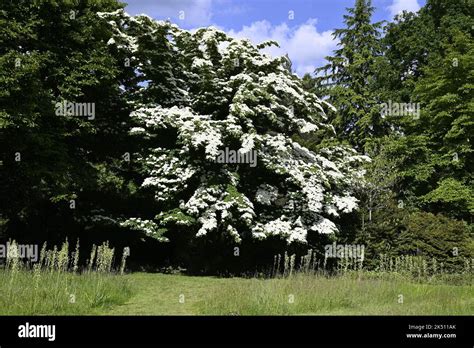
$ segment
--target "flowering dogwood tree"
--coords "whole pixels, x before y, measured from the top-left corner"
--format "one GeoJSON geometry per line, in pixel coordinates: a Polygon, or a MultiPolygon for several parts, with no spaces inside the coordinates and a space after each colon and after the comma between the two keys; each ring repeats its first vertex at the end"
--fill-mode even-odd
{"type": "Polygon", "coordinates": [[[152,191],[159,209],[154,216],[129,217],[123,225],[163,240],[169,238],[169,231],[190,230],[197,240],[217,237],[237,244],[246,239],[265,239],[272,235],[289,243],[306,243],[309,234],[332,234],[338,232],[337,218],[357,208],[357,200],[353,195],[354,185],[364,176],[360,165],[368,159],[349,148],[338,146],[313,152],[293,140],[292,135],[325,131],[328,135],[335,131],[325,124],[325,110],[332,107],[315,95],[304,90],[300,79],[289,71],[287,57],[272,58],[263,52],[264,47],[277,43],[268,42],[255,46],[245,39],[236,39],[212,27],[199,29],[194,32],[183,30],[166,21],[155,21],[145,16],[132,17],[120,10],[115,12],[98,14],[110,25],[112,36],[108,44],[130,63],[130,71],[136,75],[136,86],[125,86],[134,109],[131,115],[136,124],[130,134],[145,140],[147,145],[134,157],[142,169],[141,189],[152,191]],[[235,159],[253,153],[254,163],[247,163],[235,159]],[[224,150],[235,155],[223,159],[224,150]]]}

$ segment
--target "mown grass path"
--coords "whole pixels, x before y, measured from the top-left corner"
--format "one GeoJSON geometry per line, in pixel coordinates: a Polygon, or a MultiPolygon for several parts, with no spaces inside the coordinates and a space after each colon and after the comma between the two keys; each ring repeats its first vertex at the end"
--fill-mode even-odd
{"type": "Polygon", "coordinates": [[[474,285],[420,284],[403,279],[383,280],[379,279],[359,279],[351,277],[330,278],[300,275],[287,279],[259,279],[196,277],[147,273],[136,273],[127,275],[132,285],[134,294],[127,302],[104,312],[105,315],[245,315],[302,315],[461,315],[472,315],[474,311],[474,285]],[[403,295],[402,304],[399,296],[403,295]]]}
{"type": "Polygon", "coordinates": [[[157,273],[136,273],[125,276],[130,278],[132,287],[134,294],[125,304],[115,307],[104,314],[111,315],[186,315],[199,314],[198,303],[207,297],[208,293],[216,290],[220,279],[207,277],[191,277],[179,275],[169,275],[157,273]]]}

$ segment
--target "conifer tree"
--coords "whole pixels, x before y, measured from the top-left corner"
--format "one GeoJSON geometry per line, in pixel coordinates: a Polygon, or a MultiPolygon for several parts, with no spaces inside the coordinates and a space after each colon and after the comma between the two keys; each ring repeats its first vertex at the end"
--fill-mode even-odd
{"type": "Polygon", "coordinates": [[[326,57],[329,63],[321,68],[316,69],[316,78],[317,90],[321,90],[331,103],[337,110],[331,121],[336,130],[336,134],[343,140],[348,141],[359,150],[362,151],[367,139],[371,137],[376,137],[384,134],[386,127],[380,115],[380,111],[378,107],[379,102],[374,87],[377,63],[377,59],[382,53],[380,39],[382,22],[371,23],[371,19],[374,9],[371,5],[371,0],[357,0],[354,7],[347,9],[348,13],[344,17],[345,28],[336,29],[333,34],[335,39],[339,40],[339,48],[335,50],[333,56],[326,57]]]}

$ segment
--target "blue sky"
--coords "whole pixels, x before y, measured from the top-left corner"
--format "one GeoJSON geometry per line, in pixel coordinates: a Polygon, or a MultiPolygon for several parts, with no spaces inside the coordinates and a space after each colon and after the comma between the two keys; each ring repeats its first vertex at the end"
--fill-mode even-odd
{"type": "MultiPolygon", "coordinates": [[[[127,12],[133,15],[143,13],[157,19],[170,19],[181,27],[187,29],[193,29],[205,26],[216,26],[233,36],[247,38],[256,43],[270,39],[280,42],[280,48],[272,48],[267,52],[273,55],[281,55],[288,53],[293,62],[293,67],[299,75],[313,71],[315,67],[323,64],[325,56],[330,55],[337,45],[331,34],[333,29],[341,27],[346,7],[352,7],[355,0],[128,0],[127,12]]],[[[373,5],[376,9],[374,16],[374,21],[385,20],[391,20],[395,14],[403,10],[415,11],[425,4],[425,0],[373,0],[373,5]]]]}

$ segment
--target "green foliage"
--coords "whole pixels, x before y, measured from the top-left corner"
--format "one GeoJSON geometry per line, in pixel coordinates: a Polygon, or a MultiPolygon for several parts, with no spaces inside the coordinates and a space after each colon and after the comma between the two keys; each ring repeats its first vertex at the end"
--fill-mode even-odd
{"type": "MultiPolygon", "coordinates": [[[[114,0],[92,1],[0,1],[0,119],[0,157],[3,163],[0,169],[0,196],[15,199],[2,199],[0,203],[0,215],[8,219],[7,229],[12,237],[26,228],[29,238],[45,239],[49,229],[54,229],[55,221],[63,221],[70,226],[79,226],[93,214],[94,208],[109,210],[114,201],[103,200],[100,193],[104,188],[104,173],[108,174],[108,182],[114,181],[114,186],[121,185],[115,159],[123,154],[122,145],[127,134],[123,125],[127,120],[128,113],[124,98],[120,94],[120,84],[128,85],[123,73],[127,69],[110,50],[107,43],[111,30],[101,22],[97,15],[97,11],[112,11],[123,6],[114,0]],[[79,103],[94,103],[96,113],[94,117],[58,116],[56,103],[65,101],[79,103]],[[76,199],[78,203],[74,218],[69,207],[69,199],[76,199]],[[40,229],[30,227],[39,224],[41,219],[53,222],[40,229]]],[[[67,234],[64,228],[56,234],[67,234]]],[[[121,192],[126,197],[126,189],[121,192]]]]}
{"type": "Polygon", "coordinates": [[[114,0],[0,1],[0,205],[0,234],[6,236],[42,240],[80,233],[101,234],[122,232],[147,240],[166,241],[171,254],[188,265],[197,260],[195,269],[215,272],[220,266],[242,271],[284,249],[318,247],[333,237],[345,242],[356,240],[366,244],[370,266],[382,254],[394,257],[416,253],[441,259],[448,268],[459,269],[462,264],[449,253],[455,247],[464,255],[472,255],[472,216],[474,212],[474,177],[472,139],[474,120],[474,2],[470,0],[428,0],[417,14],[403,13],[382,29],[382,23],[371,23],[374,10],[370,0],[357,0],[344,17],[344,28],[334,30],[340,45],[326,65],[316,70],[316,78],[308,74],[301,79],[294,75],[289,57],[269,58],[259,50],[278,43],[268,41],[254,47],[249,41],[233,39],[217,29],[202,28],[190,33],[167,21],[157,22],[146,16],[129,17],[121,10],[124,5],[114,0]],[[217,166],[214,155],[224,147],[257,151],[259,157],[254,167],[229,163],[217,166]],[[381,117],[381,102],[421,103],[420,117],[381,117]],[[96,113],[93,118],[57,115],[57,102],[94,103],[96,113]],[[234,262],[233,247],[238,243],[247,253],[243,262],[234,262]],[[351,146],[372,158],[354,153],[351,146]],[[258,244],[255,240],[269,239],[267,244],[258,244]],[[315,231],[331,234],[319,236],[315,231]]]}
{"type": "MultiPolygon", "coordinates": [[[[371,94],[368,99],[379,102],[420,103],[421,109],[420,118],[408,117],[385,117],[383,122],[391,128],[389,132],[381,132],[372,137],[365,137],[363,150],[372,158],[372,162],[366,165],[365,182],[361,183],[358,193],[361,208],[359,214],[361,241],[367,243],[369,264],[381,254],[388,253],[394,257],[399,253],[413,252],[417,250],[433,257],[442,257],[448,264],[452,261],[454,267],[461,267],[446,256],[450,248],[455,247],[449,241],[454,240],[461,245],[472,243],[472,236],[465,232],[470,228],[455,219],[460,219],[472,224],[473,193],[472,140],[474,116],[473,101],[473,22],[472,17],[474,3],[470,1],[448,1],[430,0],[417,14],[403,12],[394,22],[386,24],[383,39],[375,33],[374,57],[367,56],[364,62],[367,69],[366,85],[371,94]],[[415,242],[417,238],[426,238],[423,248],[415,242]],[[422,210],[437,214],[441,213],[447,216],[430,215],[422,210]],[[442,243],[442,256],[436,251],[442,243]],[[425,218],[427,226],[420,224],[425,218]],[[459,239],[453,238],[453,234],[458,234],[459,239]]],[[[367,101],[349,97],[353,92],[345,91],[346,87],[353,88],[358,75],[347,63],[346,54],[358,49],[351,40],[345,40],[352,32],[353,38],[357,37],[355,30],[351,31],[350,22],[369,23],[370,17],[356,16],[357,9],[362,13],[363,3],[357,1],[355,7],[346,18],[347,29],[335,32],[342,34],[340,49],[325,68],[333,68],[332,74],[315,79],[320,82],[326,82],[334,93],[330,95],[330,100],[335,106],[350,105],[365,113],[364,117],[379,109],[376,104],[369,106],[369,112],[365,108],[367,101]],[[347,80],[342,79],[345,71],[347,80]]],[[[353,127],[346,136],[338,127],[337,118],[335,124],[338,137],[352,141],[358,139],[358,129],[353,127]]],[[[369,120],[368,125],[375,127],[377,123],[369,120]]],[[[310,77],[305,77],[310,89],[310,77]]],[[[354,95],[365,95],[359,90],[354,95]]],[[[306,142],[316,141],[314,137],[306,142]]]]}
{"type": "Polygon", "coordinates": [[[448,217],[410,209],[401,201],[397,202],[389,201],[384,207],[374,211],[372,221],[368,221],[358,235],[357,242],[366,245],[367,264],[369,268],[375,268],[381,256],[386,255],[394,258],[403,255],[422,256],[428,259],[435,258],[438,263],[443,263],[446,270],[460,272],[464,267],[464,260],[474,258],[474,244],[468,227],[465,222],[455,220],[448,217]]]}
{"type": "Polygon", "coordinates": [[[327,95],[329,101],[337,110],[332,122],[340,139],[347,140],[358,149],[362,151],[368,138],[380,136],[386,133],[386,128],[377,106],[378,102],[377,94],[374,88],[377,62],[382,53],[380,39],[382,23],[371,23],[371,18],[374,10],[370,0],[357,0],[354,7],[346,9],[349,14],[344,15],[345,28],[334,30],[334,38],[339,40],[339,48],[334,51],[334,56],[326,57],[329,62],[326,66],[316,69],[316,74],[323,73],[325,74],[316,76],[317,89],[323,96],[327,95]]]}
{"type": "Polygon", "coordinates": [[[473,215],[474,211],[474,194],[472,185],[469,187],[453,178],[446,178],[439,182],[439,186],[428,194],[422,197],[423,201],[430,204],[439,204],[437,210],[445,211],[454,216],[458,215],[462,212],[468,212],[473,215]]]}
{"type": "Polygon", "coordinates": [[[460,219],[469,220],[472,216],[473,166],[472,134],[474,134],[474,90],[474,51],[472,26],[474,22],[471,17],[474,6],[473,1],[443,1],[433,0],[420,10],[419,15],[407,14],[400,16],[396,22],[387,26],[384,41],[386,46],[385,63],[387,68],[381,71],[381,80],[387,81],[379,87],[387,99],[400,102],[415,102],[421,104],[421,116],[419,120],[404,118],[392,122],[397,132],[385,139],[387,156],[397,164],[396,169],[399,180],[397,190],[399,196],[409,196],[418,207],[434,212],[441,212],[460,219]]]}
{"type": "Polygon", "coordinates": [[[437,262],[442,262],[447,270],[458,271],[464,267],[464,257],[469,259],[474,257],[474,251],[472,241],[467,228],[466,224],[460,221],[453,220],[441,215],[434,215],[430,213],[420,212],[415,212],[406,216],[405,229],[397,238],[396,245],[396,251],[402,254],[416,254],[436,258],[437,262]]]}

